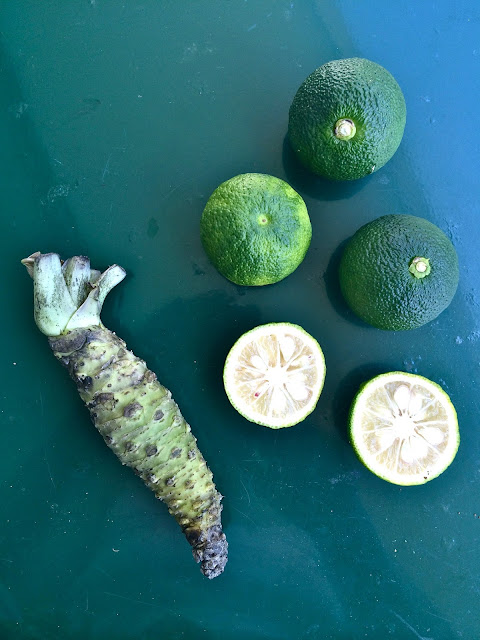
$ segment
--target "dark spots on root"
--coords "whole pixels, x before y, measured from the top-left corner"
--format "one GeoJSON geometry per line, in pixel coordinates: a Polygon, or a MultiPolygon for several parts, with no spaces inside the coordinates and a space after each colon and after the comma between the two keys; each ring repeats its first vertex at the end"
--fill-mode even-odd
{"type": "Polygon", "coordinates": [[[194,482],[191,480],[187,480],[185,483],[185,488],[188,489],[192,489],[194,486],[194,482]]]}
{"type": "Polygon", "coordinates": [[[85,332],[85,341],[86,343],[90,343],[98,340],[103,341],[103,334],[102,330],[94,330],[90,329],[85,332]]]}
{"type": "Polygon", "coordinates": [[[70,354],[81,349],[84,345],[88,338],[88,331],[82,329],[73,331],[61,336],[49,338],[49,345],[54,352],[58,354],[70,354]]]}
{"type": "Polygon", "coordinates": [[[164,416],[164,414],[162,410],[157,410],[154,415],[153,418],[156,422],[157,421],[161,420],[164,416]]]}
{"type": "Polygon", "coordinates": [[[175,481],[175,477],[173,476],[166,480],[166,485],[169,486],[174,486],[175,481]]]}
{"type": "Polygon", "coordinates": [[[147,446],[145,451],[147,456],[150,457],[156,454],[158,451],[157,447],[154,445],[150,445],[148,446],[147,446]]]}
{"type": "Polygon", "coordinates": [[[96,394],[94,398],[90,404],[90,406],[94,406],[103,405],[110,403],[115,400],[114,399],[114,394],[110,392],[103,392],[105,393],[100,393],[96,394]]]}
{"type": "Polygon", "coordinates": [[[138,402],[133,402],[125,407],[123,413],[124,417],[130,418],[132,417],[143,409],[142,405],[138,402]]]}
{"type": "Polygon", "coordinates": [[[178,448],[175,448],[171,451],[170,458],[176,458],[180,457],[181,453],[182,453],[182,449],[178,448]]]}
{"type": "Polygon", "coordinates": [[[110,446],[113,442],[113,438],[107,435],[108,436],[104,436],[104,440],[107,445],[110,446]]]}
{"type": "Polygon", "coordinates": [[[113,393],[109,392],[103,393],[96,394],[93,398],[87,405],[93,416],[93,410],[98,408],[100,415],[103,411],[103,414],[110,411],[113,411],[118,401],[115,397],[113,393]]]}
{"type": "Polygon", "coordinates": [[[152,484],[154,484],[158,482],[158,480],[157,476],[153,473],[148,473],[146,476],[146,481],[152,484]]]}
{"type": "Polygon", "coordinates": [[[190,460],[196,458],[196,454],[195,450],[191,449],[193,450],[189,450],[188,455],[188,457],[190,460]]]}
{"type": "Polygon", "coordinates": [[[190,545],[194,547],[198,546],[202,541],[203,537],[202,532],[199,530],[190,528],[185,531],[185,535],[190,545]]]}
{"type": "Polygon", "coordinates": [[[90,389],[93,385],[93,381],[91,377],[89,376],[83,376],[79,375],[81,376],[75,376],[75,381],[78,389],[82,391],[86,391],[90,389]]]}
{"type": "Polygon", "coordinates": [[[134,451],[137,447],[136,447],[135,443],[129,441],[125,444],[125,448],[126,452],[130,452],[134,451]]]}

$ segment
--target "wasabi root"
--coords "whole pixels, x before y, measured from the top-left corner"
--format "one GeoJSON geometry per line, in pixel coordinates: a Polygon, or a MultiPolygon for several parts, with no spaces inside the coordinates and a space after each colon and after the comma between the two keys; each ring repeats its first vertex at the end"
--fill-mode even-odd
{"type": "Polygon", "coordinates": [[[222,497],[215,487],[212,474],[197,446],[196,440],[169,391],[158,382],[155,373],[149,370],[144,362],[127,349],[125,343],[101,323],[100,314],[106,294],[125,277],[126,271],[115,264],[102,273],[90,268],[89,258],[75,256],[64,262],[55,253],[43,254],[37,252],[22,261],[34,281],[34,318],[38,327],[49,339],[50,346],[57,360],[66,367],[90,413],[93,422],[107,444],[124,465],[129,466],[167,507],[182,529],[205,576],[212,579],[222,573],[227,560],[227,542],[221,526],[222,497]]]}

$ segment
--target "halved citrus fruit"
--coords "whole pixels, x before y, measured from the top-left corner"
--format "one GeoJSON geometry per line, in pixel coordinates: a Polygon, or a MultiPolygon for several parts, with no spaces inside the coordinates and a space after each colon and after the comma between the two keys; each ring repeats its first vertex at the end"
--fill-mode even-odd
{"type": "Polygon", "coordinates": [[[249,421],[275,429],[292,426],[302,421],[314,410],[323,387],[326,370],[324,356],[318,342],[298,325],[287,323],[272,323],[259,326],[241,336],[231,349],[227,357],[224,369],[224,384],[227,395],[234,408],[249,421]]]}
{"type": "Polygon", "coordinates": [[[372,472],[383,479],[399,485],[414,485],[423,484],[439,475],[449,467],[457,452],[460,438],[456,411],[447,393],[435,383],[421,376],[402,372],[391,372],[377,376],[362,386],[353,402],[350,414],[350,440],[361,462],[372,472]]]}

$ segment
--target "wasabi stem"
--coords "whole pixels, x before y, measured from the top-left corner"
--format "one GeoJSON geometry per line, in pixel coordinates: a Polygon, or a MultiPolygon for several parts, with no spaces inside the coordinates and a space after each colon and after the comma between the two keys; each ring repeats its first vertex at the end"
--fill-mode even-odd
{"type": "Polygon", "coordinates": [[[118,264],[101,273],[90,268],[90,260],[83,256],[75,256],[64,262],[55,253],[43,254],[38,252],[21,261],[34,281],[34,319],[40,331],[49,337],[49,343],[55,357],[66,367],[89,411],[93,422],[105,441],[124,465],[128,465],[168,508],[179,524],[192,547],[195,560],[201,563],[202,573],[211,579],[223,572],[227,559],[228,545],[221,526],[222,497],[215,487],[212,474],[197,446],[195,438],[168,390],[159,383],[154,373],[126,347],[125,343],[102,324],[100,314],[105,297],[127,274],[118,264]]]}

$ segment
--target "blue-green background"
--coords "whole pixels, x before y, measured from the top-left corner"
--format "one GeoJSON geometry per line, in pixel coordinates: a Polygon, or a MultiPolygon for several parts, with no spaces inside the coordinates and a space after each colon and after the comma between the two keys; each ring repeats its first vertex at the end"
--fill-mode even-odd
{"type": "Polygon", "coordinates": [[[29,639],[241,640],[394,639],[473,640],[480,636],[480,492],[479,377],[480,349],[478,125],[480,46],[480,7],[475,0],[446,1],[128,0],[2,0],[0,4],[0,173],[2,304],[0,603],[0,638],[29,639]],[[195,432],[224,498],[224,524],[231,548],[225,574],[210,582],[202,576],[176,523],[134,475],[120,465],[97,434],[64,371],[55,362],[32,319],[32,285],[19,260],[36,250],[88,255],[99,269],[117,261],[129,274],[106,304],[104,319],[169,387],[195,432]],[[381,63],[396,77],[405,94],[408,112],[404,139],[394,159],[372,176],[354,183],[328,184],[299,169],[285,140],[289,104],[305,76],[328,60],[359,55],[381,63]],[[456,246],[461,267],[460,287],[452,304],[435,322],[410,333],[389,333],[370,328],[351,316],[340,298],[336,276],[340,248],[359,226],[381,215],[402,212],[425,217],[445,230],[456,246]],[[444,475],[423,487],[399,488],[376,478],[358,463],[345,435],[348,407],[359,384],[377,373],[397,369],[420,373],[442,384],[458,410],[462,441],[456,460],[444,475]],[[305,197],[313,225],[313,243],[299,270],[279,284],[262,288],[239,288],[223,279],[208,262],[199,241],[199,219],[207,198],[221,181],[250,170],[284,178],[305,197]],[[316,411],[301,425],[278,433],[246,422],[230,406],[222,388],[222,364],[230,347],[243,331],[271,320],[297,322],[318,339],[326,355],[328,377],[316,411]]]}

